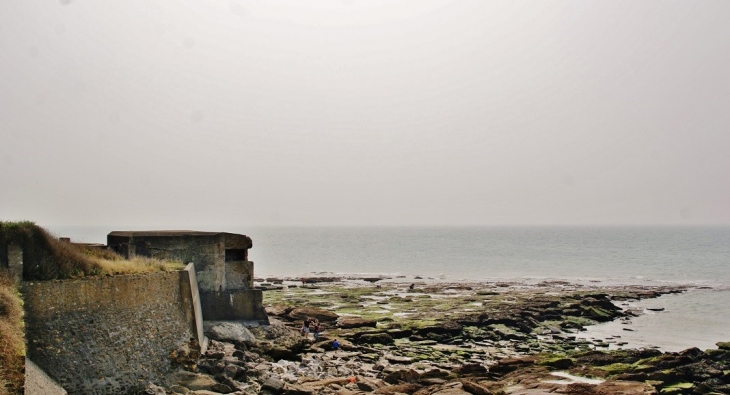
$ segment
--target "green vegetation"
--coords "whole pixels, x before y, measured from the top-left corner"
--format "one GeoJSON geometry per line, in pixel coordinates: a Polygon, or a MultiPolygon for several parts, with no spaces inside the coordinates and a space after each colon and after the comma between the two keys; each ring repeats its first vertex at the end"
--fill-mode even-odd
{"type": "Polygon", "coordinates": [[[21,394],[24,377],[24,365],[25,347],[22,300],[13,279],[6,270],[0,270],[0,395],[10,395],[21,394]]]}

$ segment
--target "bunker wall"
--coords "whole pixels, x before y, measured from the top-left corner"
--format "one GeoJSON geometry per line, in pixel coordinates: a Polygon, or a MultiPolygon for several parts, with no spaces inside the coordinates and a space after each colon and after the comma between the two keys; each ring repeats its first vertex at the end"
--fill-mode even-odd
{"type": "Polygon", "coordinates": [[[179,271],[107,277],[90,277],[74,280],[39,282],[26,282],[22,284],[26,314],[26,335],[28,340],[28,357],[71,394],[123,394],[139,392],[148,381],[155,381],[173,370],[168,354],[201,333],[202,322],[196,322],[195,297],[192,293],[190,271],[179,271]]]}

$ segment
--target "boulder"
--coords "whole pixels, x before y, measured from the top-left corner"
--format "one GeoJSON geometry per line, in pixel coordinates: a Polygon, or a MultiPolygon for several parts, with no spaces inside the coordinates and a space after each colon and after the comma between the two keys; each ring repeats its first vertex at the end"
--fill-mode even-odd
{"type": "Polygon", "coordinates": [[[371,392],[388,385],[381,380],[369,377],[357,376],[356,379],[356,384],[359,389],[366,392],[371,392]]]}
{"type": "Polygon", "coordinates": [[[303,321],[307,318],[313,318],[318,320],[321,322],[336,322],[339,316],[335,313],[327,310],[311,307],[303,307],[294,309],[287,314],[288,318],[295,321],[303,321]]]}
{"type": "Polygon", "coordinates": [[[149,382],[145,388],[144,393],[144,394],[155,395],[166,395],[166,393],[165,389],[154,384],[150,382],[150,384],[149,382]]]}
{"type": "Polygon", "coordinates": [[[391,384],[397,384],[402,382],[409,383],[417,383],[420,377],[419,373],[412,369],[400,369],[402,370],[397,370],[387,375],[383,379],[384,381],[391,384]]]}
{"type": "Polygon", "coordinates": [[[189,341],[180,345],[177,349],[172,351],[168,356],[173,363],[181,365],[190,368],[196,364],[197,360],[200,356],[200,347],[198,343],[195,339],[190,339],[189,341]]]}
{"type": "Polygon", "coordinates": [[[186,372],[184,372],[177,377],[178,381],[178,384],[189,389],[193,391],[202,390],[211,390],[218,382],[208,375],[186,372]]]}
{"type": "Polygon", "coordinates": [[[262,385],[261,390],[264,391],[270,391],[276,394],[282,393],[285,385],[285,382],[275,377],[271,377],[265,381],[262,385]]]}
{"type": "Polygon", "coordinates": [[[255,328],[251,328],[251,333],[255,336],[257,341],[252,349],[259,354],[267,355],[275,360],[284,359],[296,359],[296,355],[302,351],[305,345],[306,341],[297,330],[286,327],[282,325],[271,325],[267,326],[262,326],[255,328]]]}
{"type": "Polygon", "coordinates": [[[217,392],[217,393],[228,394],[234,392],[234,390],[229,386],[225,384],[220,383],[214,384],[216,385],[211,386],[211,390],[217,392]]]}
{"type": "Polygon", "coordinates": [[[275,305],[266,307],[265,310],[268,315],[279,316],[284,316],[293,310],[293,308],[289,306],[281,304],[277,304],[275,305]]]}
{"type": "Polygon", "coordinates": [[[205,333],[209,338],[221,341],[225,341],[235,343],[241,343],[250,345],[256,342],[256,340],[252,333],[242,324],[237,322],[217,321],[205,321],[205,333]]]}

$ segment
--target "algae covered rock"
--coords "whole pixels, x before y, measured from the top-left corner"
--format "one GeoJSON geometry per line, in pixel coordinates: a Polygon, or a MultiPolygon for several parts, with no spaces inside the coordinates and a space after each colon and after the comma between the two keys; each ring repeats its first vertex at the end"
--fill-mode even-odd
{"type": "Polygon", "coordinates": [[[313,307],[302,307],[294,309],[288,313],[288,317],[293,320],[300,320],[302,321],[308,318],[313,318],[318,320],[321,322],[336,322],[339,316],[335,313],[328,310],[321,309],[313,307]]]}
{"type": "Polygon", "coordinates": [[[388,333],[384,332],[376,332],[372,333],[365,333],[361,334],[357,337],[356,342],[360,344],[394,344],[394,339],[388,333]]]}
{"type": "Polygon", "coordinates": [[[256,341],[254,350],[261,354],[267,355],[276,360],[281,359],[293,358],[304,349],[305,340],[297,330],[286,327],[282,325],[270,325],[268,326],[263,326],[251,329],[251,333],[256,337],[256,341]]]}
{"type": "Polygon", "coordinates": [[[375,328],[377,325],[377,320],[371,319],[366,319],[358,317],[338,317],[336,326],[345,329],[364,327],[370,327],[375,328]]]}
{"type": "Polygon", "coordinates": [[[730,342],[719,342],[715,344],[717,345],[717,347],[722,350],[726,350],[730,351],[730,342]]]}

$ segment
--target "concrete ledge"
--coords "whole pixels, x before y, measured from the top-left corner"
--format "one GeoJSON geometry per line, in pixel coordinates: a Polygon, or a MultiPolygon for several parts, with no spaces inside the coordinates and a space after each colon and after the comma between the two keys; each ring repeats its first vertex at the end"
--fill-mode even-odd
{"type": "Polygon", "coordinates": [[[189,263],[185,268],[181,277],[181,284],[180,282],[181,292],[185,303],[188,303],[192,306],[186,310],[186,314],[191,316],[186,317],[191,324],[191,330],[199,344],[201,349],[199,353],[203,354],[206,352],[209,340],[204,334],[203,327],[203,318],[201,305],[195,270],[193,263],[189,263]]]}
{"type": "Polygon", "coordinates": [[[25,362],[25,374],[24,395],[67,395],[67,391],[64,389],[41,369],[26,357],[25,362]]]}
{"type": "Polygon", "coordinates": [[[268,317],[263,307],[263,295],[262,290],[242,289],[240,290],[214,291],[201,291],[200,294],[203,313],[203,319],[207,321],[223,321],[227,320],[246,321],[256,321],[264,326],[269,324],[268,317]]]}

